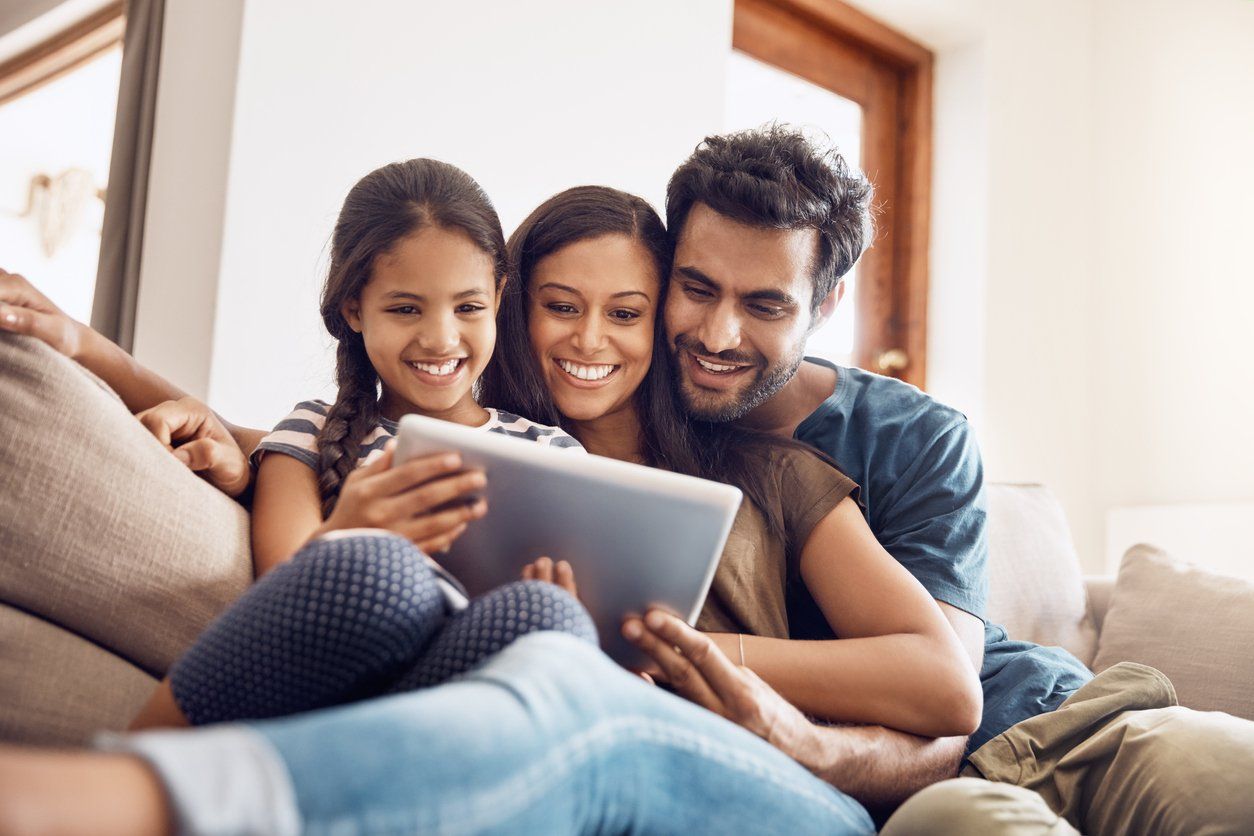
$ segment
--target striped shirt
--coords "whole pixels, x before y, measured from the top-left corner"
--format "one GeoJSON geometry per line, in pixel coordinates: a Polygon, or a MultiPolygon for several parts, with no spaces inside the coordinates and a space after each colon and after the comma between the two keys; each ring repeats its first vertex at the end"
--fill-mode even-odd
{"type": "MultiPolygon", "coordinates": [[[[268,452],[279,452],[297,459],[316,471],[319,467],[318,437],[325,424],[330,406],[322,400],[302,401],[260,442],[252,456],[254,466],[258,465],[262,456],[268,452]]],[[[542,445],[558,448],[582,448],[579,442],[559,428],[539,424],[505,411],[488,408],[489,420],[476,429],[534,441],[542,445]]],[[[387,442],[397,434],[398,422],[382,418],[379,423],[362,441],[358,456],[358,466],[362,466],[380,455],[387,442]]]]}

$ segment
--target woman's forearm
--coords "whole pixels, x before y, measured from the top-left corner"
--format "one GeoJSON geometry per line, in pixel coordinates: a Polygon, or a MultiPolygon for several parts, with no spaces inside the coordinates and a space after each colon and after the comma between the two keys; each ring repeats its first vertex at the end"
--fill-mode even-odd
{"type": "MultiPolygon", "coordinates": [[[[80,323],[79,349],[72,358],[105,382],[123,401],[132,413],[139,413],[166,401],[176,400],[185,397],[186,393],[168,380],[144,366],[120,347],[89,327],[80,323]]],[[[219,419],[245,454],[249,456],[264,435],[264,431],[231,424],[219,415],[219,419]]]]}
{"type": "MultiPolygon", "coordinates": [[[[799,641],[744,635],[744,664],[803,712],[819,717],[845,722],[882,725],[927,737],[967,735],[974,731],[980,721],[982,697],[978,680],[965,657],[953,651],[944,640],[917,634],[896,634],[883,636],[822,641],[799,641]]],[[[733,635],[734,650],[726,634],[717,641],[733,660],[739,657],[739,638],[733,635]]]]}

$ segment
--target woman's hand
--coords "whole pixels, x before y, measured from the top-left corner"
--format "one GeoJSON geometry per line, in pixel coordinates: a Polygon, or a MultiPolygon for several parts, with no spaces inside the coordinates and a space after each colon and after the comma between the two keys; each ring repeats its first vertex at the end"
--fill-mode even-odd
{"type": "Polygon", "coordinates": [[[369,464],[355,469],[344,481],[334,510],[314,536],[337,530],[360,528],[385,529],[405,537],[429,555],[447,551],[472,520],[482,518],[487,512],[486,498],[472,496],[485,488],[486,478],[482,470],[463,470],[460,455],[455,453],[439,454],[415,459],[393,468],[394,442],[389,442],[382,455],[369,464]]]}
{"type": "Polygon", "coordinates": [[[522,571],[522,579],[527,580],[538,580],[555,584],[578,599],[578,594],[572,566],[565,560],[554,562],[550,557],[544,556],[525,566],[522,571]]]}
{"type": "Polygon", "coordinates": [[[247,458],[220,420],[205,403],[191,397],[185,397],[180,399],[161,403],[138,414],[137,418],[178,460],[230,497],[239,497],[248,487],[253,476],[247,458]]]}
{"type": "Polygon", "coordinates": [[[82,352],[84,341],[84,331],[88,327],[68,316],[42,294],[22,276],[0,269],[0,330],[34,337],[44,342],[63,355],[77,360],[82,352]]]}
{"type": "Polygon", "coordinates": [[[651,657],[664,680],[680,695],[742,726],[802,763],[806,763],[814,727],[804,715],[748,668],[734,664],[709,636],[696,630],[674,615],[653,608],[643,618],[625,619],[622,630],[624,637],[651,657]]]}

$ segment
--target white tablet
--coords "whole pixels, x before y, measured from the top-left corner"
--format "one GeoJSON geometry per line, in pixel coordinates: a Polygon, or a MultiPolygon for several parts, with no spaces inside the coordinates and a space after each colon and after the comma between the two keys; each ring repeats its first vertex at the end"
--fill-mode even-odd
{"type": "Polygon", "coordinates": [[[520,578],[523,566],[541,556],[568,561],[573,567],[580,598],[593,616],[604,651],[625,666],[639,666],[646,660],[620,633],[621,620],[629,613],[641,614],[650,606],[662,607],[694,623],[700,611],[742,497],[736,487],[567,449],[556,448],[412,414],[401,419],[394,463],[449,450],[460,451],[465,465],[486,471],[488,511],[484,518],[471,523],[449,552],[437,558],[475,596],[520,578]]]}

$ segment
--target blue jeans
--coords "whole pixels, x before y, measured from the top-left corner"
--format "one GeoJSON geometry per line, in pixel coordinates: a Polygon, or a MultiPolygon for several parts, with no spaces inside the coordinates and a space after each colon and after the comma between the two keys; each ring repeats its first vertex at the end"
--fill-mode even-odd
{"type": "Polygon", "coordinates": [[[871,834],[875,828],[863,808],[751,733],[625,672],[595,648],[569,635],[542,632],[525,636],[464,677],[445,685],[281,719],[195,731],[148,733],[131,737],[120,746],[149,758],[165,782],[184,830],[299,830],[310,833],[686,833],[871,834]],[[230,805],[264,804],[251,818],[222,819],[230,805]]]}

